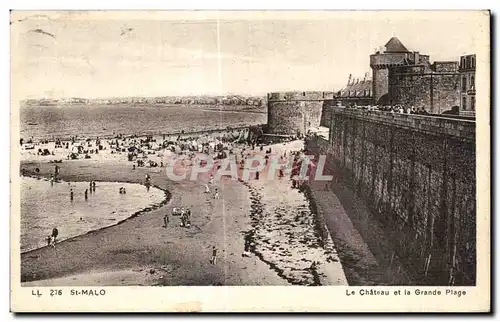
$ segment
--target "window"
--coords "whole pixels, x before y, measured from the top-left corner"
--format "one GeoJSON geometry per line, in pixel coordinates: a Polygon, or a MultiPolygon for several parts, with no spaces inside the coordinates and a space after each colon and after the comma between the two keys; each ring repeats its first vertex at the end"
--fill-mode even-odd
{"type": "Polygon", "coordinates": [[[472,60],[471,58],[472,62],[472,68],[475,68],[476,66],[475,56],[472,56],[472,60]]]}
{"type": "Polygon", "coordinates": [[[467,101],[466,97],[463,97],[462,100],[462,109],[465,110],[467,109],[467,101]]]}
{"type": "Polygon", "coordinates": [[[475,89],[475,79],[474,75],[471,75],[470,84],[470,89],[473,90],[475,89]]]}
{"type": "Polygon", "coordinates": [[[464,93],[467,89],[467,78],[468,77],[464,76],[462,78],[462,90],[464,93]]]}
{"type": "Polygon", "coordinates": [[[471,110],[474,111],[475,111],[475,96],[472,96],[471,99],[471,110]]]}

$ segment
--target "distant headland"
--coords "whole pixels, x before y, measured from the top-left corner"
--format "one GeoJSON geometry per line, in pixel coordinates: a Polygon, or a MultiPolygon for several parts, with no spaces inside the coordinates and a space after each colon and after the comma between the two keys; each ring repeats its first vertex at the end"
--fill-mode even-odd
{"type": "Polygon", "coordinates": [[[175,105],[195,105],[218,106],[245,106],[252,107],[257,109],[266,107],[267,103],[267,96],[252,96],[236,95],[214,96],[199,95],[197,96],[177,96],[155,97],[124,97],[102,98],[80,98],[76,97],[53,99],[48,98],[32,99],[28,99],[21,101],[21,106],[49,106],[72,105],[91,105],[95,104],[104,105],[134,104],[175,105]]]}

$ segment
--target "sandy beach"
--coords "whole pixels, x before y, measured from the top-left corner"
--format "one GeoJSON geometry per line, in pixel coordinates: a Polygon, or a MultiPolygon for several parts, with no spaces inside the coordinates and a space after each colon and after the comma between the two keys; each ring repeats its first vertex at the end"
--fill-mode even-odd
{"type": "MultiPolygon", "coordinates": [[[[133,170],[125,155],[110,158],[70,160],[60,163],[60,178],[66,181],[88,181],[92,180],[116,182],[143,183],[145,174],[150,174],[153,186],[169,191],[171,195],[168,203],[156,209],[149,209],[114,226],[102,229],[61,242],[55,248],[47,247],[21,254],[21,279],[24,285],[89,285],[291,285],[347,285],[346,279],[331,239],[324,248],[315,242],[303,244],[284,239],[277,240],[281,248],[277,253],[269,252],[263,257],[254,252],[243,256],[247,232],[252,229],[254,199],[252,193],[266,194],[261,183],[246,183],[225,179],[214,183],[220,192],[220,199],[214,199],[212,194],[205,193],[205,184],[208,178],[203,176],[197,181],[184,180],[175,182],[168,179],[162,168],[137,168],[133,170]],[[171,217],[168,227],[162,227],[164,213],[171,213],[173,207],[192,207],[191,229],[179,227],[180,221],[178,217],[171,217]],[[213,245],[218,249],[218,262],[214,266],[210,262],[213,245]],[[283,257],[283,251],[295,254],[293,263],[283,257]],[[317,261],[314,274],[310,269],[312,261],[317,261]]],[[[290,181],[272,183],[280,188],[277,192],[282,200],[262,200],[266,211],[272,212],[287,202],[290,181]]],[[[44,161],[24,160],[20,166],[28,171],[39,168],[41,176],[49,177],[55,165],[44,161]]],[[[310,234],[312,239],[316,238],[311,220],[302,220],[283,230],[293,234],[295,230],[310,234]]],[[[307,207],[301,194],[295,190],[297,201],[297,207],[307,207]]],[[[279,222],[272,221],[266,222],[272,230],[280,231],[279,222]]],[[[284,144],[272,146],[274,152],[291,148],[284,144]]],[[[257,239],[255,249],[263,255],[261,239],[257,239]]],[[[274,189],[270,186],[265,189],[274,189]]]]}

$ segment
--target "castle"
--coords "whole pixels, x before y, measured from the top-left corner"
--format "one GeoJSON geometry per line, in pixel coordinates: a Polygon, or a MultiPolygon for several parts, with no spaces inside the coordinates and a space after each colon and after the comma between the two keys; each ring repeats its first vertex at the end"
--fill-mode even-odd
{"type": "Polygon", "coordinates": [[[273,93],[268,94],[268,133],[287,135],[303,134],[307,133],[308,129],[322,126],[328,126],[330,118],[330,109],[334,106],[401,105],[425,111],[430,114],[438,114],[447,113],[475,117],[475,55],[468,55],[460,57],[460,61],[436,61],[431,64],[429,55],[422,54],[417,51],[410,52],[397,37],[392,37],[383,47],[370,56],[370,66],[372,70],[372,79],[366,73],[363,79],[353,79],[350,74],[346,87],[336,92],[295,92],[273,93]]]}

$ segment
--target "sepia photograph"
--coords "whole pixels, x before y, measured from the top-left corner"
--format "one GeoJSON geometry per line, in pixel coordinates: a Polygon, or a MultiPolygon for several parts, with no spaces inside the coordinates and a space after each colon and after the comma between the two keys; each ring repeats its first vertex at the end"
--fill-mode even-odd
{"type": "Polygon", "coordinates": [[[11,275],[12,301],[31,295],[18,309],[59,296],[69,302],[91,297],[108,297],[112,286],[114,300],[129,288],[171,292],[177,287],[210,286],[219,291],[226,287],[273,286],[283,292],[334,292],[331,298],[357,296],[364,301],[399,301],[391,287],[408,287],[408,299],[425,297],[427,303],[456,299],[456,310],[475,300],[474,289],[487,299],[477,307],[489,306],[490,260],[489,166],[490,56],[490,11],[205,11],[14,11],[10,13],[11,80],[11,275]]]}

